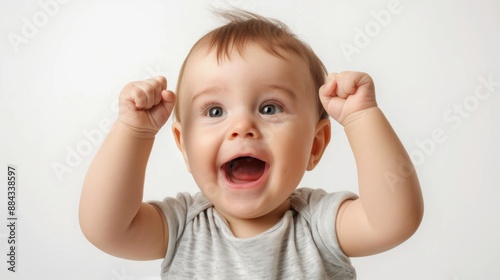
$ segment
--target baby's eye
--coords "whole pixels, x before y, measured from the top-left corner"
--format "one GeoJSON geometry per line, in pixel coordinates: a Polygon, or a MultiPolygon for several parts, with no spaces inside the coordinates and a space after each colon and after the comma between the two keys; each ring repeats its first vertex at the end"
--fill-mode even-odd
{"type": "Polygon", "coordinates": [[[280,113],[284,112],[283,111],[283,109],[279,106],[272,104],[266,104],[268,105],[264,105],[260,110],[260,113],[266,115],[270,115],[280,113]]]}
{"type": "Polygon", "coordinates": [[[222,117],[224,115],[224,111],[221,107],[217,107],[217,106],[209,109],[207,113],[208,116],[213,118],[222,117]]]}

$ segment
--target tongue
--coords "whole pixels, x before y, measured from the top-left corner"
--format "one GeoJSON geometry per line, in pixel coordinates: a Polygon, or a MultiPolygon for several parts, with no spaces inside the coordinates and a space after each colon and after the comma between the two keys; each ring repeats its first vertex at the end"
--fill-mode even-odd
{"type": "Polygon", "coordinates": [[[262,161],[254,158],[248,157],[242,157],[236,159],[232,161],[228,164],[228,174],[232,181],[236,183],[249,182],[258,180],[262,176],[264,172],[265,167],[265,163],[262,161]]]}

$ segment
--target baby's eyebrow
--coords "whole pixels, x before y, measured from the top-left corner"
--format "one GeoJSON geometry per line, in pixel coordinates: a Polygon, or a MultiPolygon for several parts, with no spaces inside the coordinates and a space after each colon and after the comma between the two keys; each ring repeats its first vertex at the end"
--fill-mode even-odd
{"type": "Polygon", "coordinates": [[[218,86],[211,86],[206,88],[205,88],[201,91],[197,93],[195,93],[192,99],[193,104],[198,98],[199,98],[206,95],[212,95],[221,93],[223,90],[224,89],[218,86]]]}
{"type": "MultiPolygon", "coordinates": [[[[262,93],[267,92],[280,92],[295,100],[298,99],[297,94],[293,91],[287,87],[273,84],[267,84],[269,85],[264,85],[258,88],[257,90],[262,93]]],[[[206,88],[205,88],[199,92],[195,93],[192,99],[193,104],[197,99],[198,99],[204,96],[211,95],[215,95],[222,94],[226,92],[225,89],[219,86],[210,86],[206,88]]]]}
{"type": "Polygon", "coordinates": [[[271,85],[264,85],[262,88],[263,91],[276,91],[285,93],[287,95],[293,99],[297,99],[298,98],[296,93],[290,89],[284,86],[269,84],[271,85]]]}

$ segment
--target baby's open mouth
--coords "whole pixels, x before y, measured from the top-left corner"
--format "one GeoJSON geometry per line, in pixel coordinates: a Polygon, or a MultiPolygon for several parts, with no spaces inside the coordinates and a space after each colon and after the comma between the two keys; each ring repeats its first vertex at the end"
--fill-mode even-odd
{"type": "Polygon", "coordinates": [[[224,164],[223,167],[227,178],[230,182],[239,184],[244,183],[252,182],[257,180],[262,177],[266,169],[266,162],[253,157],[245,156],[236,158],[224,164]]]}

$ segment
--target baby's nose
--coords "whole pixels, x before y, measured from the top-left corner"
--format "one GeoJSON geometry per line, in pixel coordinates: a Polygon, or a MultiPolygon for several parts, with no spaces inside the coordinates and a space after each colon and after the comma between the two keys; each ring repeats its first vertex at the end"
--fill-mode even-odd
{"type": "Polygon", "coordinates": [[[259,138],[260,134],[258,129],[254,120],[248,117],[241,117],[234,121],[234,122],[230,130],[229,131],[229,137],[230,139],[243,138],[259,138]]]}

